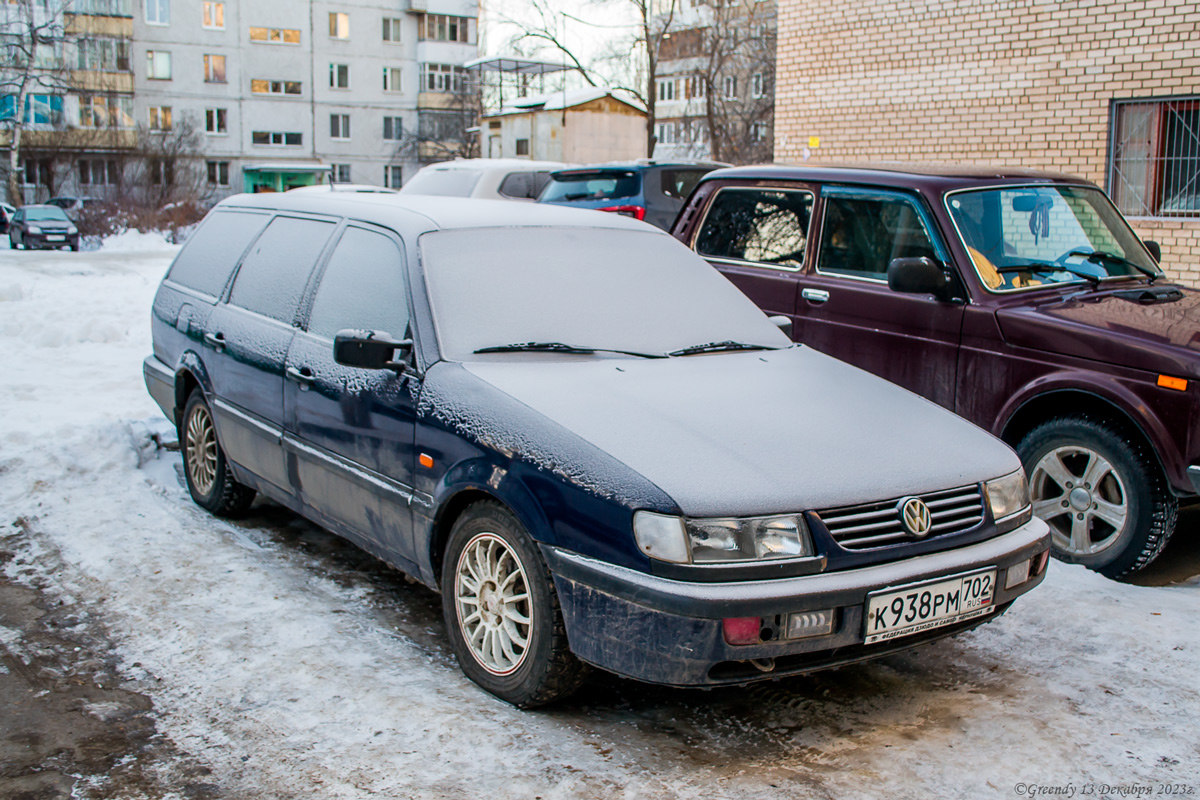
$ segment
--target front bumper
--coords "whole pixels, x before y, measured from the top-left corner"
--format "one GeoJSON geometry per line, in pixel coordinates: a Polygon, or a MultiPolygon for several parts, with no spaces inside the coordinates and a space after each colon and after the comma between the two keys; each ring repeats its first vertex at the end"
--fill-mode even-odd
{"type": "Polygon", "coordinates": [[[977,626],[1003,612],[1011,602],[1041,582],[1046,571],[1011,589],[1004,589],[1008,569],[1049,549],[1048,527],[1036,517],[1022,527],[986,541],[948,551],[856,569],[789,578],[728,583],[694,583],[661,578],[547,546],[542,548],[553,575],[572,651],[582,660],[609,671],[647,682],[683,686],[720,685],[799,674],[886,655],[977,626]],[[863,645],[863,612],[868,594],[879,590],[986,568],[997,568],[997,585],[993,601],[997,611],[986,616],[872,645],[863,645]],[[752,645],[729,645],[723,637],[722,618],[764,616],[836,608],[836,620],[831,634],[802,639],[770,641],[752,645]]]}
{"type": "Polygon", "coordinates": [[[48,247],[57,248],[71,246],[78,248],[79,239],[78,235],[70,235],[63,233],[43,233],[39,234],[25,233],[21,238],[21,243],[31,249],[40,249],[48,247]]]}

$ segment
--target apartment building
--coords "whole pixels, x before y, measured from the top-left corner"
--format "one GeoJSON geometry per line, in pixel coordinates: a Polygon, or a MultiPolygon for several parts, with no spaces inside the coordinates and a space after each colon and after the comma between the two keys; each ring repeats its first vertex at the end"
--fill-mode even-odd
{"type": "Polygon", "coordinates": [[[1160,242],[1168,276],[1200,287],[1200,17],[1195,0],[1061,0],[1054,2],[951,0],[934,5],[914,0],[868,0],[836,6],[808,0],[780,0],[775,158],[782,161],[914,160],[1029,167],[1078,175],[1103,186],[1142,237],[1160,242]]]}
{"type": "Polygon", "coordinates": [[[773,150],[776,7],[773,0],[680,0],[671,17],[659,17],[658,24],[668,27],[659,54],[655,86],[655,159],[701,159],[743,163],[770,162],[773,150]]]}
{"type": "Polygon", "coordinates": [[[213,2],[209,0],[137,0],[134,22],[135,117],[151,131],[166,137],[182,125],[202,129],[207,183],[216,196],[239,191],[277,191],[327,180],[397,187],[422,164],[431,126],[442,140],[457,133],[438,118],[443,106],[452,106],[461,86],[454,83],[463,63],[475,55],[477,3],[472,0],[340,0],[336,2],[271,0],[213,2]]]}

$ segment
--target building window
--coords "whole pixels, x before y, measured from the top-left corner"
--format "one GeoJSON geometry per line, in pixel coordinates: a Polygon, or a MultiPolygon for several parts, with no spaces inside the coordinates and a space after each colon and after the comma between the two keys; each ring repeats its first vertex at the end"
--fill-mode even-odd
{"type": "Polygon", "coordinates": [[[350,140],[350,116],[347,114],[332,114],[330,117],[330,134],[332,139],[350,140]]]}
{"type": "Polygon", "coordinates": [[[209,29],[224,29],[224,8],[225,4],[222,2],[206,2],[203,3],[203,27],[209,29]]]}
{"type": "Polygon", "coordinates": [[[529,139],[517,139],[515,143],[515,151],[517,156],[529,156],[529,139]]]}
{"type": "Polygon", "coordinates": [[[675,121],[657,123],[656,128],[656,136],[659,144],[675,144],[677,140],[676,132],[677,128],[675,121]]]}
{"type": "Polygon", "coordinates": [[[329,22],[329,37],[344,40],[349,38],[349,17],[348,13],[338,12],[332,12],[328,14],[329,22]]]}
{"type": "Polygon", "coordinates": [[[229,186],[229,172],[230,162],[226,161],[207,161],[207,180],[210,185],[226,187],[229,186]]]}
{"type": "Polygon", "coordinates": [[[266,146],[301,146],[303,142],[303,137],[301,133],[297,132],[274,132],[254,131],[252,134],[252,144],[266,146]]]}
{"type": "Polygon", "coordinates": [[[302,94],[302,86],[300,81],[291,81],[260,79],[251,79],[251,92],[255,94],[265,94],[298,95],[302,94]]]}
{"type": "Polygon", "coordinates": [[[676,99],[677,87],[677,81],[672,77],[667,79],[659,79],[657,82],[657,100],[660,102],[668,102],[676,99]]]}
{"type": "Polygon", "coordinates": [[[423,74],[422,91],[435,92],[458,93],[463,90],[465,71],[461,66],[429,63],[422,65],[423,74]]]}
{"type": "Polygon", "coordinates": [[[737,100],[737,80],[736,76],[724,76],[723,83],[724,90],[723,95],[726,100],[737,100]]]}
{"type": "Polygon", "coordinates": [[[764,81],[762,73],[754,73],[752,76],[752,88],[751,93],[753,98],[761,98],[764,94],[764,81]]]}
{"type": "Polygon", "coordinates": [[[258,43],[291,44],[300,45],[300,31],[296,29],[285,29],[258,27],[250,27],[250,41],[258,43]]]}
{"type": "Polygon", "coordinates": [[[119,172],[116,160],[83,159],[78,162],[79,183],[83,186],[94,186],[117,185],[119,181],[119,172]]]}
{"type": "Polygon", "coordinates": [[[402,167],[398,165],[385,165],[384,183],[386,188],[390,188],[399,189],[402,184],[402,167]]]}
{"type": "Polygon", "coordinates": [[[171,80],[171,55],[169,51],[147,51],[147,78],[151,80],[171,80]]]}
{"type": "Polygon", "coordinates": [[[707,84],[703,75],[693,75],[686,78],[684,82],[684,87],[685,99],[701,99],[706,97],[706,90],[707,84]]]}
{"type": "Polygon", "coordinates": [[[149,116],[149,127],[151,131],[158,132],[163,132],[171,130],[172,126],[172,107],[162,106],[155,107],[153,106],[148,108],[149,116]]]}
{"type": "Polygon", "coordinates": [[[1120,210],[1128,216],[1181,217],[1200,217],[1200,95],[1156,101],[1127,100],[1113,103],[1111,118],[1111,149],[1108,180],[1108,193],[1120,210]]]}
{"type": "Polygon", "coordinates": [[[70,13],[104,16],[132,17],[132,0],[76,0],[69,9],[70,13]]]}
{"type": "Polygon", "coordinates": [[[168,25],[170,21],[170,0],[146,0],[145,15],[146,23],[154,25],[168,25]]]}
{"type": "Polygon", "coordinates": [[[205,82],[216,83],[226,83],[226,57],[223,55],[212,55],[206,54],[204,57],[204,78],[205,82]]]}
{"type": "Polygon", "coordinates": [[[135,127],[132,97],[111,95],[80,95],[79,102],[81,127],[97,129],[109,128],[116,129],[131,129],[135,127]]]}
{"type": "Polygon", "coordinates": [[[331,169],[330,178],[332,183],[351,183],[351,165],[347,164],[331,164],[331,169]]]}
{"type": "Polygon", "coordinates": [[[419,35],[422,40],[443,41],[469,43],[469,27],[468,22],[470,18],[435,14],[425,14],[422,19],[419,28],[419,35]]]}
{"type": "MultiPolygon", "coordinates": [[[[24,115],[24,121],[28,124],[46,125],[60,125],[63,120],[63,107],[64,97],[56,95],[28,94],[26,100],[26,105],[24,115]]],[[[16,115],[16,95],[0,95],[0,120],[12,120],[16,115]]]]}
{"type": "Polygon", "coordinates": [[[398,18],[392,18],[384,17],[382,23],[382,38],[384,42],[399,43],[402,41],[402,20],[398,18]]]}
{"type": "Polygon", "coordinates": [[[77,68],[84,71],[127,72],[130,68],[130,40],[110,37],[96,37],[79,40],[77,47],[77,68]]]}
{"type": "Polygon", "coordinates": [[[330,69],[329,82],[330,88],[342,89],[346,89],[350,88],[350,69],[349,65],[343,64],[330,64],[330,69]]]}
{"type": "Polygon", "coordinates": [[[767,131],[767,126],[765,122],[760,121],[752,123],[750,130],[752,141],[761,142],[766,139],[767,131]]]}
{"type": "Polygon", "coordinates": [[[398,67],[383,67],[383,90],[386,92],[398,92],[402,91],[402,69],[398,67]]]}
{"type": "Polygon", "coordinates": [[[174,181],[173,161],[161,159],[151,159],[148,164],[148,170],[150,175],[151,183],[156,186],[163,185],[172,185],[174,181]]]}
{"type": "Polygon", "coordinates": [[[210,108],[205,110],[205,131],[209,134],[220,134],[222,135],[227,133],[227,110],[223,108],[210,108]]]}
{"type": "Polygon", "coordinates": [[[403,134],[403,125],[401,117],[389,116],[383,117],[383,140],[398,140],[402,138],[403,134]]]}

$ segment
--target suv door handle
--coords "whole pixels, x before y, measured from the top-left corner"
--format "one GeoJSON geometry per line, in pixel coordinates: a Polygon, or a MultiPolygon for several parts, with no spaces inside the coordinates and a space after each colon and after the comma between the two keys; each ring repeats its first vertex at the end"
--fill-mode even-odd
{"type": "Polygon", "coordinates": [[[830,297],[830,293],[824,290],[804,288],[801,293],[803,298],[813,303],[818,304],[828,301],[830,297]]]}
{"type": "Polygon", "coordinates": [[[204,337],[205,342],[218,351],[222,350],[226,346],[226,341],[222,333],[219,332],[214,334],[205,332],[204,337]]]}
{"type": "Polygon", "coordinates": [[[302,389],[307,389],[315,381],[315,377],[310,368],[306,367],[299,369],[292,367],[287,367],[285,371],[287,378],[294,381],[300,385],[302,389]]]}

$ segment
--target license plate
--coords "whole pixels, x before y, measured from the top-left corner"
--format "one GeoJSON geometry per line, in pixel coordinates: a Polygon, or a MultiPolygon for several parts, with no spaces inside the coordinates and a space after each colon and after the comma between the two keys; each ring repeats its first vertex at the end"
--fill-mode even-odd
{"type": "Polygon", "coordinates": [[[48,235],[45,237],[47,241],[65,241],[65,235],[48,235]]]}
{"type": "Polygon", "coordinates": [[[990,614],[994,609],[994,595],[996,571],[994,569],[941,579],[934,582],[869,595],[867,600],[864,643],[869,644],[909,635],[990,614]]]}

